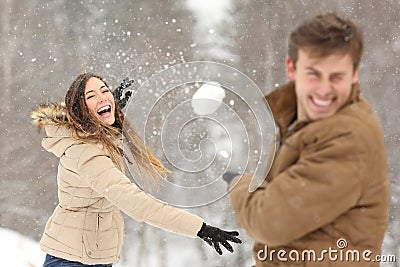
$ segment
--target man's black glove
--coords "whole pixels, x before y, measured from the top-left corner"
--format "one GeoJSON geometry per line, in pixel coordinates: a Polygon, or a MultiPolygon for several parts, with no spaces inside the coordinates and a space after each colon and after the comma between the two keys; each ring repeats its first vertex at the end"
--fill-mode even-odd
{"type": "Polygon", "coordinates": [[[220,247],[221,243],[226,249],[232,253],[233,253],[233,249],[232,246],[227,242],[230,241],[236,243],[242,243],[240,239],[238,238],[239,234],[237,231],[230,231],[232,232],[225,231],[215,227],[207,225],[204,222],[200,230],[196,235],[202,239],[216,250],[219,255],[222,255],[222,251],[220,247]]]}
{"type": "Polygon", "coordinates": [[[234,177],[238,176],[240,174],[238,173],[231,172],[228,172],[224,173],[222,177],[224,181],[228,183],[228,185],[230,184],[234,177]]]}

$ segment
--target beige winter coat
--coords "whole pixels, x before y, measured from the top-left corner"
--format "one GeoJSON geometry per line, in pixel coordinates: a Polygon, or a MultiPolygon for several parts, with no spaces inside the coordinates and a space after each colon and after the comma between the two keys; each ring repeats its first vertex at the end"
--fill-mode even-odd
{"type": "Polygon", "coordinates": [[[254,252],[257,267],[288,266],[304,267],[355,266],[365,267],[380,266],[374,260],[381,252],[381,247],[388,220],[389,195],[385,149],[383,135],[375,116],[366,100],[359,95],[358,85],[354,86],[348,103],[334,115],[328,118],[307,123],[300,123],[289,126],[296,115],[296,98],[293,83],[289,83],[274,91],[266,97],[279,128],[278,140],[281,144],[266,183],[253,193],[247,192],[251,175],[245,175],[233,188],[229,195],[239,223],[255,241],[254,252]],[[369,262],[363,260],[362,253],[366,253],[366,258],[369,262]],[[357,250],[361,261],[357,261],[357,250]],[[313,252],[317,253],[314,261],[313,252]],[[332,255],[328,254],[330,248],[332,255]]]}
{"type": "Polygon", "coordinates": [[[44,127],[47,135],[42,142],[43,148],[60,158],[57,177],[59,203],[46,225],[40,244],[43,251],[52,255],[73,261],[77,261],[87,264],[101,264],[115,263],[119,260],[123,241],[124,222],[119,210],[121,210],[134,219],[163,229],[190,237],[195,237],[202,225],[203,219],[197,216],[155,200],[137,187],[116,167],[110,158],[108,152],[100,145],[88,144],[72,139],[70,131],[63,119],[64,109],[57,105],[51,105],[40,108],[31,114],[37,127],[44,127]]]}

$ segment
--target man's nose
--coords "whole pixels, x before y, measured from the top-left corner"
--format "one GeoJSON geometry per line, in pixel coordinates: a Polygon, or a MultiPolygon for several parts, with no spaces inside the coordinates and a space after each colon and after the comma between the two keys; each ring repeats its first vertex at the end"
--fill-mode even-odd
{"type": "Polygon", "coordinates": [[[333,88],[330,82],[328,81],[322,81],[317,91],[317,94],[321,96],[326,96],[332,93],[333,92],[333,88]]]}

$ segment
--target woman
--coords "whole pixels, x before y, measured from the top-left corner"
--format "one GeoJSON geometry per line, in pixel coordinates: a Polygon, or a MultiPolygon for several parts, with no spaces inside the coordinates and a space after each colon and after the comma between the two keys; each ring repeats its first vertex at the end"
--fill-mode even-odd
{"type": "Polygon", "coordinates": [[[218,253],[222,254],[220,243],[229,251],[234,252],[228,241],[241,244],[237,231],[229,232],[205,224],[202,218],[174,207],[162,203],[151,198],[124,175],[124,167],[123,152],[120,148],[122,137],[122,126],[124,125],[124,135],[133,159],[143,174],[148,174],[156,184],[158,175],[165,176],[167,169],[153,156],[139,136],[125,120],[119,104],[120,98],[115,98],[102,78],[92,73],[83,73],[75,79],[67,92],[64,105],[53,104],[39,107],[32,115],[33,123],[40,129],[45,129],[47,135],[42,142],[43,147],[60,158],[57,178],[59,203],[46,225],[40,244],[43,251],[47,253],[44,267],[57,266],[110,266],[119,260],[123,241],[123,220],[120,210],[136,220],[173,232],[190,237],[199,237],[215,248],[218,253]]]}

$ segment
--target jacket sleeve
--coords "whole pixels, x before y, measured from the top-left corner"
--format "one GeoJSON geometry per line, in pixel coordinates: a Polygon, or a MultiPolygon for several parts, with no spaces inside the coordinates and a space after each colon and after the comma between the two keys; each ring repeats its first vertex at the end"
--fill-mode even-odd
{"type": "Polygon", "coordinates": [[[94,145],[86,144],[80,144],[84,147],[78,161],[77,167],[77,171],[97,193],[103,196],[112,203],[129,216],[138,221],[145,222],[158,228],[195,238],[202,225],[203,219],[193,214],[184,211],[178,208],[168,205],[156,200],[148,195],[133,183],[115,166],[110,157],[105,154],[104,151],[94,145]]]}
{"type": "Polygon", "coordinates": [[[355,206],[361,195],[363,171],[361,167],[364,152],[356,145],[358,140],[352,134],[348,133],[331,138],[322,143],[304,148],[300,154],[298,161],[279,174],[269,183],[261,187],[252,193],[247,192],[252,175],[248,174],[238,177],[233,181],[231,190],[230,197],[238,222],[254,240],[272,246],[278,246],[285,245],[333,221],[342,214],[355,206]]]}

